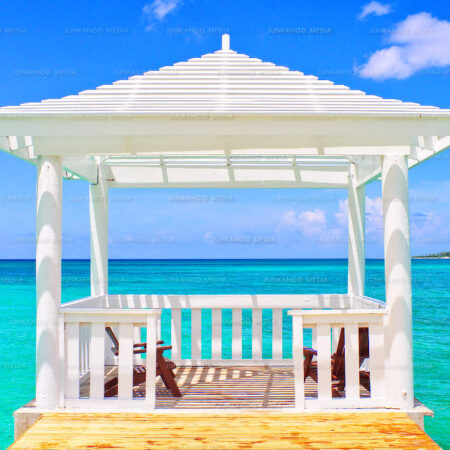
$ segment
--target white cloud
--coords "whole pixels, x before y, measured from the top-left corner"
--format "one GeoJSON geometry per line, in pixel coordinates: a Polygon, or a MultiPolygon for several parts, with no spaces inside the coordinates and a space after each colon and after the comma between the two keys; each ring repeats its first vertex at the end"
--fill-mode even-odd
{"type": "Polygon", "coordinates": [[[361,13],[358,15],[358,19],[361,20],[370,15],[382,16],[388,14],[392,12],[392,8],[390,4],[383,4],[377,1],[372,1],[364,5],[364,6],[361,13]]]}
{"type": "Polygon", "coordinates": [[[320,235],[326,230],[327,222],[324,210],[316,209],[312,211],[304,211],[297,214],[293,211],[289,211],[284,214],[281,219],[281,226],[293,230],[300,232],[306,236],[320,235]]]}
{"type": "Polygon", "coordinates": [[[357,69],[361,77],[381,80],[389,78],[404,79],[423,69],[434,67],[443,67],[450,64],[450,22],[437,19],[425,11],[408,17],[397,25],[388,38],[388,42],[393,46],[379,50],[372,54],[367,63],[357,69]]]}
{"type": "Polygon", "coordinates": [[[366,227],[366,233],[378,233],[382,232],[383,228],[383,209],[382,198],[378,197],[374,198],[366,197],[365,209],[366,227]]]}
{"type": "Polygon", "coordinates": [[[149,3],[144,6],[142,11],[146,15],[148,22],[146,29],[146,32],[150,30],[154,27],[155,21],[160,21],[164,19],[167,15],[173,11],[180,5],[181,1],[179,0],[153,0],[153,2],[149,3]]]}
{"type": "Polygon", "coordinates": [[[339,203],[339,210],[335,213],[334,213],[336,221],[342,228],[347,228],[348,224],[348,201],[347,199],[345,200],[340,200],[339,203]]]}

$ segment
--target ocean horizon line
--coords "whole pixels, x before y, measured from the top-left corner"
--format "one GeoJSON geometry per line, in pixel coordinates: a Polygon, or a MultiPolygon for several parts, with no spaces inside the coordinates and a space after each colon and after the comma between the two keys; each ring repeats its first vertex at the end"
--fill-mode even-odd
{"type": "MultiPolygon", "coordinates": [[[[348,261],[348,258],[111,258],[107,261],[325,261],[323,260],[332,261],[348,261]]],[[[0,262],[7,261],[36,261],[34,258],[0,258],[0,262]]],[[[90,258],[62,258],[62,261],[90,261],[90,258]]],[[[384,258],[366,258],[366,261],[375,260],[384,260],[384,258]]]]}

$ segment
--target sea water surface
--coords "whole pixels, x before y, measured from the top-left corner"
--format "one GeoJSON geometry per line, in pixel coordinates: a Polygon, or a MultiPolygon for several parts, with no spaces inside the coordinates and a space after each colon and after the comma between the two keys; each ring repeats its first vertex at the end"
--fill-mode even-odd
{"type": "MultiPolygon", "coordinates": [[[[111,294],[269,294],[346,293],[347,275],[347,260],[112,260],[109,264],[109,289],[111,294]]],[[[412,260],[413,286],[415,396],[435,412],[435,417],[425,419],[427,433],[444,448],[450,448],[449,430],[450,426],[450,384],[448,375],[450,371],[450,351],[449,332],[450,310],[450,260],[412,260]]],[[[6,448],[13,440],[13,411],[35,397],[35,261],[9,261],[0,261],[0,448],[6,448]]],[[[62,267],[62,298],[64,302],[89,295],[89,261],[64,260],[62,267]]],[[[380,260],[367,260],[366,291],[368,296],[384,300],[384,262],[380,260]]],[[[264,356],[270,356],[270,334],[263,346],[264,356]]],[[[285,339],[289,334],[290,322],[288,316],[284,314],[285,339]]],[[[168,331],[163,331],[163,338],[169,342],[168,331]]],[[[288,345],[283,357],[289,357],[290,349],[288,345]]],[[[163,318],[163,326],[168,327],[169,323],[163,318]]],[[[243,337],[250,336],[248,331],[243,337]]]]}

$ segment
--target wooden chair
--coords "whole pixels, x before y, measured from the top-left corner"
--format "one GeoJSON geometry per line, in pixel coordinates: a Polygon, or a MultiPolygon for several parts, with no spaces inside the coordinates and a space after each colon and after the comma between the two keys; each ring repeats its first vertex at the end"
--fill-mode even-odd
{"type": "MultiPolygon", "coordinates": [[[[341,328],[338,344],[336,351],[331,357],[332,393],[333,397],[340,397],[339,391],[342,391],[345,387],[345,338],[344,329],[341,328]]],[[[313,361],[313,357],[317,355],[317,351],[311,348],[304,347],[303,352],[305,358],[304,363],[304,381],[309,376],[317,383],[318,379],[317,362],[313,361]]],[[[359,328],[359,364],[360,368],[364,360],[369,357],[369,339],[368,328],[359,328]]],[[[360,369],[360,384],[366,388],[370,393],[370,373],[360,369]]]]}
{"type": "MultiPolygon", "coordinates": [[[[172,395],[175,397],[181,397],[182,395],[176,383],[175,378],[174,370],[176,366],[173,362],[163,356],[163,351],[172,349],[172,346],[162,346],[165,341],[157,341],[156,358],[156,376],[160,376],[166,388],[171,391],[172,395]]],[[[146,381],[146,367],[138,364],[133,367],[133,386],[136,386],[146,381]]],[[[118,391],[118,377],[116,376],[105,383],[105,397],[111,397],[117,395],[118,391]]],[[[111,327],[106,327],[106,331],[114,345],[111,349],[116,357],[119,353],[119,343],[111,327]]],[[[134,344],[133,354],[141,354],[146,353],[147,349],[146,343],[134,344]]]]}

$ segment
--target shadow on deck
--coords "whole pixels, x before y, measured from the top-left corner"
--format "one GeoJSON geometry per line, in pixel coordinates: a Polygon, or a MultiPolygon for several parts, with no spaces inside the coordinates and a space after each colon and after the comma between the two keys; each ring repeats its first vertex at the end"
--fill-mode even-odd
{"type": "MultiPolygon", "coordinates": [[[[184,397],[174,398],[164,386],[160,378],[157,379],[156,392],[156,409],[177,408],[195,409],[200,408],[294,408],[294,376],[293,367],[285,366],[214,367],[200,366],[193,367],[178,367],[175,371],[177,384],[184,397]]],[[[312,379],[307,378],[305,388],[306,398],[312,399],[317,398],[317,385],[312,379]]],[[[145,397],[145,383],[134,388],[134,397],[145,397]]],[[[82,397],[89,397],[89,379],[82,384],[80,391],[82,397]]],[[[108,367],[106,381],[117,374],[117,367],[108,367]]],[[[371,394],[361,386],[360,396],[367,397],[371,394]]],[[[345,397],[345,392],[340,393],[345,397]]]]}

